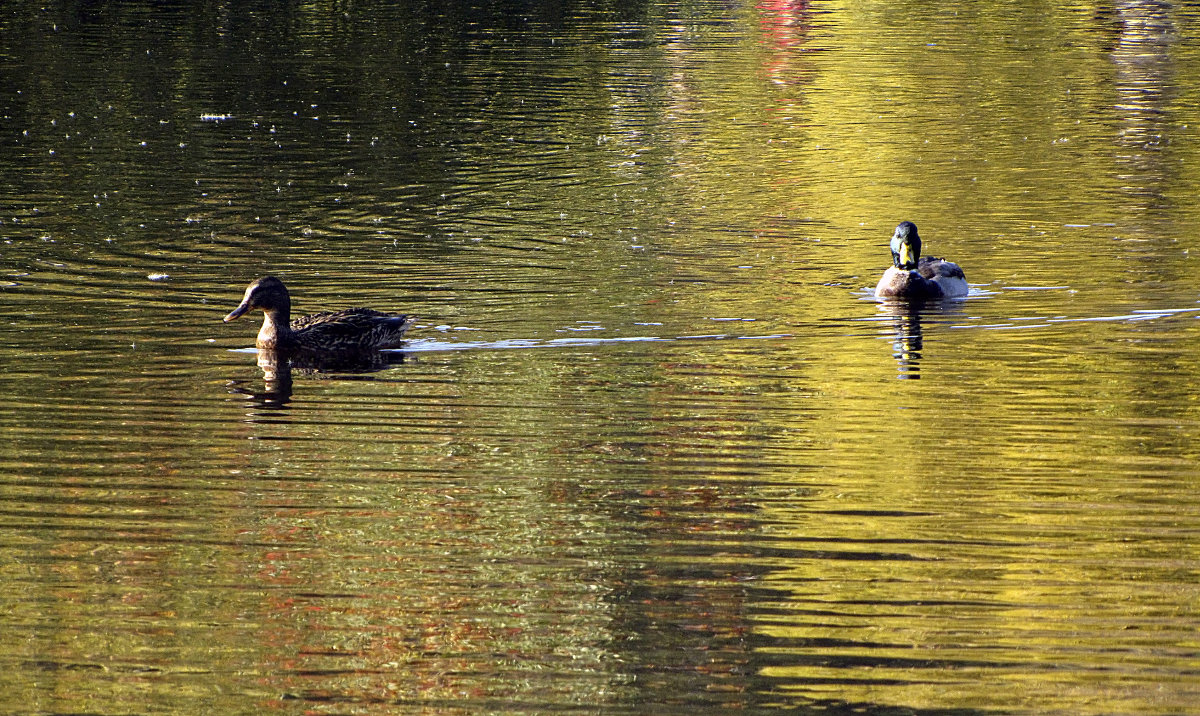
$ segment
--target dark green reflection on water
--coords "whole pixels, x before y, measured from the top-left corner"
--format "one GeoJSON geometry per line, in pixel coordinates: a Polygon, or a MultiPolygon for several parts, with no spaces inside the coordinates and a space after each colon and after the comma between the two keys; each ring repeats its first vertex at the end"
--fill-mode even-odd
{"type": "Polygon", "coordinates": [[[1195,702],[1197,374],[1195,195],[1195,12],[1166,3],[936,8],[915,3],[591,4],[136,3],[18,8],[0,19],[0,270],[0,566],[7,580],[1,678],[10,703],[45,712],[724,712],[729,711],[1183,713],[1195,702]],[[252,327],[220,324],[251,277],[282,273],[301,313],[360,304],[422,315],[411,353],[391,365],[292,371],[255,363],[252,327]],[[976,289],[962,304],[898,312],[863,298],[887,262],[887,236],[900,218],[918,221],[933,253],[961,261],[976,289]]]}

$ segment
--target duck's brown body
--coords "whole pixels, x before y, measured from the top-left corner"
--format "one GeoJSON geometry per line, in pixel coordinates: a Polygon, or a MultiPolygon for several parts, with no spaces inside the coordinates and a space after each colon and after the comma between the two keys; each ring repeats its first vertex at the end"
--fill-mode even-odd
{"type": "Polygon", "coordinates": [[[241,304],[224,318],[225,322],[232,321],[251,310],[263,310],[264,320],[257,337],[256,344],[259,349],[280,351],[339,352],[370,351],[401,346],[404,333],[417,321],[415,316],[385,313],[365,308],[354,308],[342,311],[318,313],[290,320],[290,297],[284,284],[276,277],[268,276],[254,281],[246,290],[241,304]]]}
{"type": "Polygon", "coordinates": [[[937,258],[925,257],[920,259],[917,269],[910,270],[894,267],[889,267],[877,285],[875,295],[881,298],[891,298],[923,300],[964,297],[969,291],[963,271],[957,264],[937,258]]]}

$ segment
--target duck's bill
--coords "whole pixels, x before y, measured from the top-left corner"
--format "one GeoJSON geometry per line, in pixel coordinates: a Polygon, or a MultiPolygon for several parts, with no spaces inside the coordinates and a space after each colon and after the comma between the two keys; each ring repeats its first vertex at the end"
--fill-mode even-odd
{"type": "Polygon", "coordinates": [[[229,322],[234,320],[246,313],[249,309],[249,305],[245,303],[241,304],[235,310],[228,314],[223,320],[225,322],[229,322]]]}

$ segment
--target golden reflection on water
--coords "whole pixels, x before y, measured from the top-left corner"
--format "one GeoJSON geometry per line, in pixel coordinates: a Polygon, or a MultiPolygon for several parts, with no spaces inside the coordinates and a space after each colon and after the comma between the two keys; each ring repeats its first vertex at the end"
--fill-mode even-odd
{"type": "Polygon", "coordinates": [[[2,115],[10,173],[1,227],[0,567],[11,585],[3,614],[4,692],[31,711],[293,712],[682,712],[943,709],[1037,713],[1185,713],[1195,701],[1196,593],[1197,298],[1193,267],[1195,104],[1194,14],[1165,3],[1121,2],[1112,9],[766,3],[631,6],[403,14],[372,6],[299,9],[138,7],[15,15],[3,21],[23,72],[2,115]],[[279,271],[302,290],[298,312],[384,304],[428,317],[405,350],[362,365],[298,365],[244,349],[252,338],[219,322],[250,276],[279,271]],[[974,286],[968,300],[908,308],[868,300],[899,220],[916,220],[931,252],[960,261],[974,286]]]}

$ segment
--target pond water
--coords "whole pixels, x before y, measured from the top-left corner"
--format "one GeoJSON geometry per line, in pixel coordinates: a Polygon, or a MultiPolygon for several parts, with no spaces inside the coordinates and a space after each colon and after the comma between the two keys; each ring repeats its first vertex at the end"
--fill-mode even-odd
{"type": "Polygon", "coordinates": [[[1200,701],[1200,202],[1200,12],[1171,2],[963,4],[802,0],[564,3],[538,2],[36,3],[7,11],[0,24],[0,564],[7,587],[0,612],[0,711],[46,713],[948,713],[1179,714],[1200,701]],[[285,279],[298,313],[360,305],[420,315],[407,348],[355,369],[263,371],[252,348],[255,320],[221,323],[251,279],[270,272],[285,279]],[[967,300],[910,309],[872,300],[894,225],[917,222],[927,252],[959,261],[973,287],[967,300]]]}

